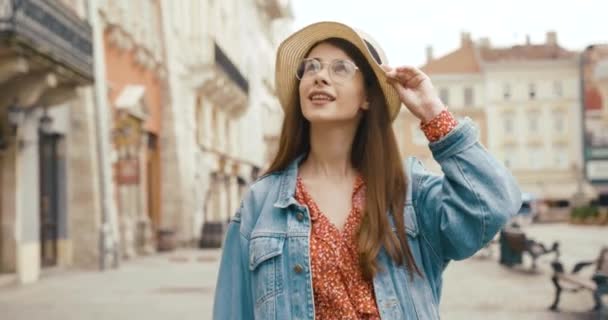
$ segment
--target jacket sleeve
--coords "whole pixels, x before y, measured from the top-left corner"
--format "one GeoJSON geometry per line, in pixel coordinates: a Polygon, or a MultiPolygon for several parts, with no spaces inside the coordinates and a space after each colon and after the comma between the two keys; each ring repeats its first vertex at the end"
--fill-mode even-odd
{"type": "Polygon", "coordinates": [[[241,213],[242,209],[239,209],[229,224],[223,246],[218,278],[216,286],[213,310],[213,319],[220,320],[230,320],[251,319],[253,316],[253,309],[251,293],[250,274],[246,261],[248,256],[248,239],[241,234],[241,213]]]}
{"type": "Polygon", "coordinates": [[[471,256],[491,240],[494,236],[521,207],[521,192],[514,178],[508,170],[498,161],[479,143],[477,130],[471,120],[466,118],[446,136],[435,142],[429,144],[433,157],[441,166],[444,176],[433,175],[424,170],[420,163],[415,163],[410,167],[412,178],[412,196],[417,218],[423,236],[440,262],[444,263],[449,260],[460,260],[471,256]]]}

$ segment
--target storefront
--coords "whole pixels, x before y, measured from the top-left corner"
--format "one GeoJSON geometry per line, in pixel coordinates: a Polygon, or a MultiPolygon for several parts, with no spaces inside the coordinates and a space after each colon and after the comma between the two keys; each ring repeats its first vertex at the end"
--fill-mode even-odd
{"type": "Polygon", "coordinates": [[[0,243],[0,272],[16,274],[19,282],[25,283],[37,280],[43,267],[71,265],[72,248],[68,200],[67,143],[69,135],[70,109],[80,107],[86,104],[81,91],[93,82],[93,58],[90,25],[73,10],[56,1],[32,1],[4,1],[0,13],[0,243]]]}

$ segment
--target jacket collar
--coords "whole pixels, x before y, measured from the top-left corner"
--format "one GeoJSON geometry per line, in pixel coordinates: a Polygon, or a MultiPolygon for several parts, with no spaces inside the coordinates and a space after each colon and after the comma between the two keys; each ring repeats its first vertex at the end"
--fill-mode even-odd
{"type": "MultiPolygon", "coordinates": [[[[292,205],[300,205],[295,198],[295,193],[298,171],[300,163],[302,162],[306,155],[305,153],[295,158],[286,169],[281,172],[279,180],[279,195],[277,200],[274,204],[274,207],[281,208],[286,208],[292,205]]],[[[413,204],[413,194],[414,182],[412,178],[412,171],[421,170],[421,163],[414,157],[407,157],[405,169],[407,180],[406,204],[413,204]]]]}
{"type": "Polygon", "coordinates": [[[279,186],[279,195],[277,200],[274,205],[274,207],[281,208],[286,208],[292,205],[300,205],[295,198],[295,194],[296,184],[299,166],[302,161],[306,155],[302,154],[293,161],[290,164],[280,175],[279,186]]]}

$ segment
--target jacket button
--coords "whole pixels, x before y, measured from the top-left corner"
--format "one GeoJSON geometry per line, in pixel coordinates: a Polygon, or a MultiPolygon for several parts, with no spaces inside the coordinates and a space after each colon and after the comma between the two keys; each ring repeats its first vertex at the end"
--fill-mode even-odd
{"type": "Polygon", "coordinates": [[[299,274],[302,273],[303,269],[302,265],[298,264],[297,263],[294,267],[294,269],[293,269],[295,273],[299,274]]]}
{"type": "Polygon", "coordinates": [[[300,212],[299,211],[296,215],[296,219],[299,221],[303,221],[304,217],[304,215],[300,212]]]}

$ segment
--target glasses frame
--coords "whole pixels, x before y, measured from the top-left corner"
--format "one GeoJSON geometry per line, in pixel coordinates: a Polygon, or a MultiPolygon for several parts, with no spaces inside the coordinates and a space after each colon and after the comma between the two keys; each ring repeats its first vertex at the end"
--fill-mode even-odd
{"type": "Polygon", "coordinates": [[[301,81],[309,76],[305,76],[305,72],[300,78],[299,71],[303,64],[308,61],[315,61],[321,65],[321,67],[316,73],[309,75],[312,76],[316,75],[320,72],[326,67],[324,66],[331,66],[328,70],[328,74],[332,81],[340,83],[347,81],[352,79],[360,69],[355,63],[347,59],[335,59],[329,62],[323,62],[316,58],[304,58],[300,63],[296,72],[296,78],[301,81]],[[343,78],[335,76],[332,66],[340,62],[344,62],[353,66],[355,70],[349,78],[343,78]]]}

